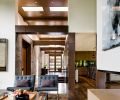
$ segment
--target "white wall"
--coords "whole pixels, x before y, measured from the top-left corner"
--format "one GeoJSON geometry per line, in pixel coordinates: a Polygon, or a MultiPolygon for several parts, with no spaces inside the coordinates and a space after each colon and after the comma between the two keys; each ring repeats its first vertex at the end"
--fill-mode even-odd
{"type": "Polygon", "coordinates": [[[18,12],[17,15],[16,25],[28,25],[26,22],[25,23],[22,17],[18,12]]]}
{"type": "Polygon", "coordinates": [[[119,61],[120,57],[120,47],[119,47],[105,51],[102,50],[102,8],[103,10],[102,5],[102,0],[97,0],[97,69],[101,70],[105,70],[114,71],[120,72],[120,59],[119,61]]]}
{"type": "Polygon", "coordinates": [[[89,33],[95,33],[96,31],[96,0],[69,0],[69,12],[68,16],[69,16],[68,18],[69,32],[74,32],[89,33]]]}
{"type": "Polygon", "coordinates": [[[8,67],[7,65],[8,69],[6,72],[0,72],[0,89],[6,89],[6,87],[11,86],[13,86],[14,79],[15,73],[15,0],[0,0],[0,38],[4,38],[8,39],[8,67]]]}
{"type": "Polygon", "coordinates": [[[75,36],[75,51],[96,51],[96,34],[94,33],[90,33],[92,34],[88,33],[84,34],[85,33],[76,33],[75,36]]]}

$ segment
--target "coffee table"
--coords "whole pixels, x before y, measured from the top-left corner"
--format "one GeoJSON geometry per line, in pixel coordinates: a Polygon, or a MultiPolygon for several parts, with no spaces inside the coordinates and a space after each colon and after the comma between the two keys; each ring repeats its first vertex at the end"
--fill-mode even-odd
{"type": "MultiPolygon", "coordinates": [[[[48,100],[48,93],[45,92],[30,92],[28,93],[29,94],[29,100],[48,100]]],[[[14,100],[14,94],[12,92],[8,92],[8,95],[7,94],[6,95],[0,96],[0,100],[12,100],[13,99],[14,100]],[[11,98],[13,98],[11,99],[11,98]]]]}

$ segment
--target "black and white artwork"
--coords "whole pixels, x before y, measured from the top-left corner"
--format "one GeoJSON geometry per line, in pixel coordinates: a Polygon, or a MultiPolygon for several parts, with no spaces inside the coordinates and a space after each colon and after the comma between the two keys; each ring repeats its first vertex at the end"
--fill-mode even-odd
{"type": "Polygon", "coordinates": [[[120,46],[120,0],[103,0],[102,13],[102,46],[103,50],[107,50],[120,46]]]}

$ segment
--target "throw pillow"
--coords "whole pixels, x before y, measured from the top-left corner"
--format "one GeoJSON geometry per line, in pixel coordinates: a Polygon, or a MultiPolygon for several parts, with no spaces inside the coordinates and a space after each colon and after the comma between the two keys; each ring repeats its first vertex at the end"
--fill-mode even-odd
{"type": "Polygon", "coordinates": [[[42,80],[41,85],[41,87],[54,87],[55,85],[55,80],[42,80]]]}
{"type": "Polygon", "coordinates": [[[17,80],[16,83],[16,87],[29,87],[30,85],[30,81],[28,80],[17,80]]]}

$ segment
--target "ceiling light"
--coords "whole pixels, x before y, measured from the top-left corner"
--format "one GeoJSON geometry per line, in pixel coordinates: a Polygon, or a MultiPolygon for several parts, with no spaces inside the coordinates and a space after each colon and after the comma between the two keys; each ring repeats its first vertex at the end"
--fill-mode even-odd
{"type": "Polygon", "coordinates": [[[24,11],[43,11],[43,7],[22,7],[24,11]]]}
{"type": "Polygon", "coordinates": [[[68,11],[68,7],[50,7],[50,11],[68,11]]]}

